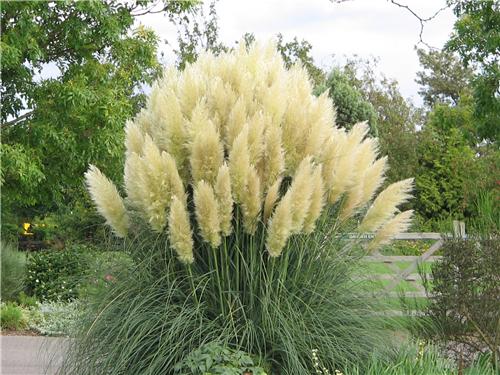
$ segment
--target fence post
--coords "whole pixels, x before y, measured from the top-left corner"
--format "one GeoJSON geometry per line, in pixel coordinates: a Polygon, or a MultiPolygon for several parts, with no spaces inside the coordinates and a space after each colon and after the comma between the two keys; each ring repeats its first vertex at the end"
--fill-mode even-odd
{"type": "Polygon", "coordinates": [[[453,228],[454,236],[458,238],[466,238],[465,225],[466,224],[462,221],[453,220],[453,228]]]}

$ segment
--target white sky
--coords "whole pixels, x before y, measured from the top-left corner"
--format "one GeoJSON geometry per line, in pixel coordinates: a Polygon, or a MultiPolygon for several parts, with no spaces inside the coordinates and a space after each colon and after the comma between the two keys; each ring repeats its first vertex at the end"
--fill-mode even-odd
{"type": "MultiPolygon", "coordinates": [[[[317,65],[324,68],[346,61],[344,57],[356,54],[360,57],[379,57],[379,70],[387,76],[398,80],[403,95],[413,99],[418,105],[422,102],[417,93],[418,85],[414,82],[416,72],[420,70],[417,55],[414,47],[418,42],[420,27],[418,20],[405,10],[392,4],[387,0],[353,0],[338,4],[325,0],[220,0],[215,7],[219,18],[220,38],[225,44],[231,46],[246,32],[253,32],[259,40],[267,40],[279,33],[283,34],[285,41],[291,40],[295,36],[310,42],[313,46],[312,53],[317,65]]],[[[429,45],[440,48],[448,40],[455,18],[451,10],[447,9],[425,25],[423,39],[429,45]]],[[[154,29],[161,39],[160,51],[164,52],[168,62],[172,62],[172,47],[163,43],[164,39],[175,44],[176,30],[162,14],[149,14],[139,18],[139,22],[154,29]]],[[[446,0],[399,0],[400,3],[408,5],[422,17],[429,17],[445,5],[446,0]]]]}

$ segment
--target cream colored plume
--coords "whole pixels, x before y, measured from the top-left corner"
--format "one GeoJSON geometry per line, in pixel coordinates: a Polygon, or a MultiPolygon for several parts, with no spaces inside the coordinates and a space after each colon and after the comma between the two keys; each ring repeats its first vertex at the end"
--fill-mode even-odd
{"type": "Polygon", "coordinates": [[[278,257],[281,253],[286,243],[292,232],[292,213],[291,194],[287,193],[278,204],[268,224],[268,233],[266,243],[266,247],[271,257],[278,257]]]}
{"type": "Polygon", "coordinates": [[[241,195],[241,205],[242,209],[244,230],[248,233],[252,234],[255,232],[259,218],[262,203],[260,179],[254,167],[250,167],[248,171],[247,182],[245,193],[241,195]]]}
{"type": "Polygon", "coordinates": [[[263,182],[266,189],[273,184],[274,184],[284,171],[284,153],[281,140],[282,140],[280,127],[276,126],[270,126],[266,129],[265,136],[264,154],[258,167],[261,172],[261,176],[263,176],[263,182]]]}
{"type": "Polygon", "coordinates": [[[202,180],[196,186],[194,190],[194,199],[196,216],[198,224],[199,225],[201,234],[205,241],[209,243],[214,247],[218,247],[221,242],[220,229],[221,231],[220,222],[220,217],[219,206],[213,190],[209,184],[202,180]]]}
{"type": "Polygon", "coordinates": [[[234,141],[229,158],[229,165],[233,194],[236,202],[241,204],[247,184],[247,181],[250,169],[250,158],[248,146],[248,127],[246,125],[234,141]]]}
{"type": "Polygon", "coordinates": [[[279,179],[275,181],[275,182],[269,189],[266,196],[264,204],[263,220],[265,224],[266,223],[271,215],[272,212],[277,201],[278,201],[280,188],[281,186],[282,180],[280,177],[279,179]]]}
{"type": "MultiPolygon", "coordinates": [[[[335,110],[327,92],[316,98],[312,93],[312,85],[305,68],[299,64],[287,69],[275,44],[253,44],[248,47],[242,42],[236,49],[218,54],[202,53],[195,62],[180,71],[171,66],[154,85],[145,107],[133,120],[126,123],[126,146],[124,176],[127,204],[157,232],[169,230],[173,245],[182,261],[189,263],[189,226],[178,224],[194,216],[202,238],[213,246],[221,244],[221,235],[228,236],[235,228],[250,233],[267,233],[266,245],[272,257],[280,254],[290,236],[311,233],[327,205],[342,204],[339,223],[349,220],[358,220],[359,213],[369,206],[359,231],[376,231],[395,215],[399,205],[410,197],[411,181],[403,181],[392,185],[373,199],[383,182],[388,159],[378,157],[378,142],[368,136],[368,123],[358,123],[348,132],[335,126],[335,110]],[[183,212],[175,197],[184,204],[184,208],[194,212],[183,212]],[[242,217],[234,218],[236,212],[242,217]]],[[[191,241],[200,241],[197,234],[191,241]]]]}
{"type": "MultiPolygon", "coordinates": [[[[375,162],[378,152],[378,145],[376,140],[370,138],[365,140],[357,146],[354,146],[352,163],[356,168],[357,173],[352,176],[351,185],[347,190],[347,197],[345,200],[340,213],[340,220],[346,220],[358,212],[356,211],[368,201],[364,199],[374,187],[373,185],[381,186],[382,181],[371,181],[373,172],[371,169],[375,162]],[[365,184],[372,184],[372,186],[365,186],[365,184]],[[370,172],[370,176],[366,175],[370,172]]],[[[362,133],[354,136],[360,137],[362,133]]]]}
{"type": "Polygon", "coordinates": [[[127,157],[125,169],[125,184],[128,197],[132,205],[143,213],[143,215],[155,231],[161,232],[167,223],[167,212],[172,196],[175,195],[183,199],[185,195],[183,184],[178,172],[175,161],[172,156],[165,152],[161,152],[150,137],[146,135],[143,151],[143,156],[138,156],[135,152],[127,157]]]}
{"type": "Polygon", "coordinates": [[[383,183],[385,179],[384,175],[387,169],[387,157],[385,156],[374,163],[370,166],[364,175],[362,183],[363,187],[362,202],[361,204],[363,205],[370,201],[373,197],[375,193],[380,187],[383,183]]]}
{"type": "Polygon", "coordinates": [[[85,174],[86,183],[92,199],[94,202],[100,214],[105,218],[107,223],[119,237],[125,237],[127,234],[129,226],[129,218],[123,201],[118,192],[116,187],[98,168],[93,165],[90,165],[88,170],[85,174]]]}
{"type": "Polygon", "coordinates": [[[370,242],[368,246],[368,250],[374,250],[385,244],[389,243],[396,235],[407,230],[411,224],[411,218],[413,214],[413,210],[409,210],[400,213],[396,215],[385,223],[376,233],[374,238],[370,242]]]}
{"type": "Polygon", "coordinates": [[[359,227],[358,230],[362,232],[368,232],[377,230],[381,225],[394,215],[398,206],[408,201],[411,197],[410,191],[412,190],[413,184],[413,179],[407,179],[392,184],[390,185],[378,195],[374,202],[368,210],[359,227]]]}
{"type": "Polygon", "coordinates": [[[144,136],[139,126],[135,123],[131,121],[127,121],[125,127],[126,139],[125,143],[127,152],[130,153],[142,154],[142,152],[144,145],[144,136]]]}
{"type": "Polygon", "coordinates": [[[190,226],[189,215],[185,205],[177,196],[173,196],[169,217],[169,236],[171,244],[177,253],[179,260],[184,263],[190,264],[194,261],[193,250],[193,243],[191,227],[190,226]]]}
{"type": "Polygon", "coordinates": [[[293,233],[300,233],[303,227],[304,222],[309,212],[311,204],[311,199],[313,192],[314,185],[311,184],[312,170],[312,157],[308,157],[303,159],[297,170],[289,190],[291,201],[292,223],[291,229],[293,233]]]}
{"type": "Polygon", "coordinates": [[[310,183],[312,186],[312,191],[310,207],[304,220],[304,233],[311,233],[314,231],[318,217],[320,216],[325,203],[325,190],[322,175],[322,170],[321,166],[316,166],[312,174],[310,183]]]}
{"type": "Polygon", "coordinates": [[[229,171],[227,164],[223,164],[219,169],[216,181],[215,188],[215,194],[217,198],[219,204],[220,214],[221,230],[224,235],[227,236],[231,234],[232,230],[233,206],[234,202],[232,197],[230,176],[229,171]]]}
{"type": "Polygon", "coordinates": [[[215,183],[219,169],[223,162],[224,152],[219,135],[213,124],[209,122],[199,129],[195,135],[192,147],[190,161],[193,180],[195,183],[201,180],[204,180],[212,184],[215,183]]]}

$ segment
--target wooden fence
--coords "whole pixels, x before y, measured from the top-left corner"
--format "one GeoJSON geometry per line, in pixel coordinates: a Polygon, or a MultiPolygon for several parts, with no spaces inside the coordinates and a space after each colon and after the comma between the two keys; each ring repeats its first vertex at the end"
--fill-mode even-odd
{"type": "MultiPolygon", "coordinates": [[[[388,268],[394,272],[391,274],[371,275],[378,280],[391,280],[380,293],[381,294],[394,297],[402,294],[406,297],[427,297],[424,289],[420,275],[418,273],[418,265],[427,262],[434,262],[441,257],[433,255],[442,247],[445,238],[453,235],[450,234],[430,233],[402,233],[393,238],[396,240],[434,240],[433,244],[424,253],[419,256],[387,256],[377,252],[364,258],[368,262],[384,263],[388,268]],[[396,292],[395,290],[398,285],[405,281],[411,283],[415,291],[396,292]],[[396,264],[399,262],[408,262],[411,264],[403,269],[396,264]]],[[[466,237],[465,230],[465,226],[463,222],[453,221],[454,236],[466,237]]]]}

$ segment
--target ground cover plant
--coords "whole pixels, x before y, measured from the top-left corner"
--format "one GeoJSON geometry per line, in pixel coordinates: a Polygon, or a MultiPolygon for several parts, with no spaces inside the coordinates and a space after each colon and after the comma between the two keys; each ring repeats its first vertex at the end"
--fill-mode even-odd
{"type": "Polygon", "coordinates": [[[189,354],[211,341],[257,358],[256,366],[269,363],[272,372],[283,374],[303,374],[315,372],[310,357],[312,348],[321,347],[321,361],[327,369],[342,363],[362,363],[376,347],[388,346],[382,321],[370,306],[375,303],[352,277],[363,251],[343,234],[347,232],[375,232],[375,236],[365,247],[370,250],[389,242],[394,235],[407,228],[413,211],[399,212],[398,207],[410,198],[412,179],[393,183],[377,195],[387,168],[387,158],[379,158],[377,139],[367,138],[368,124],[358,123],[348,132],[335,126],[335,112],[326,93],[315,98],[305,70],[297,65],[287,70],[272,44],[266,47],[254,43],[248,50],[243,43],[239,49],[215,56],[207,52],[181,72],[169,68],[153,89],[146,108],[126,126],[125,199],[96,166],[90,166],[85,178],[94,203],[118,237],[124,237],[124,247],[134,260],[135,269],[92,302],[62,372],[78,374],[108,373],[113,374],[170,374],[189,354]]]}

